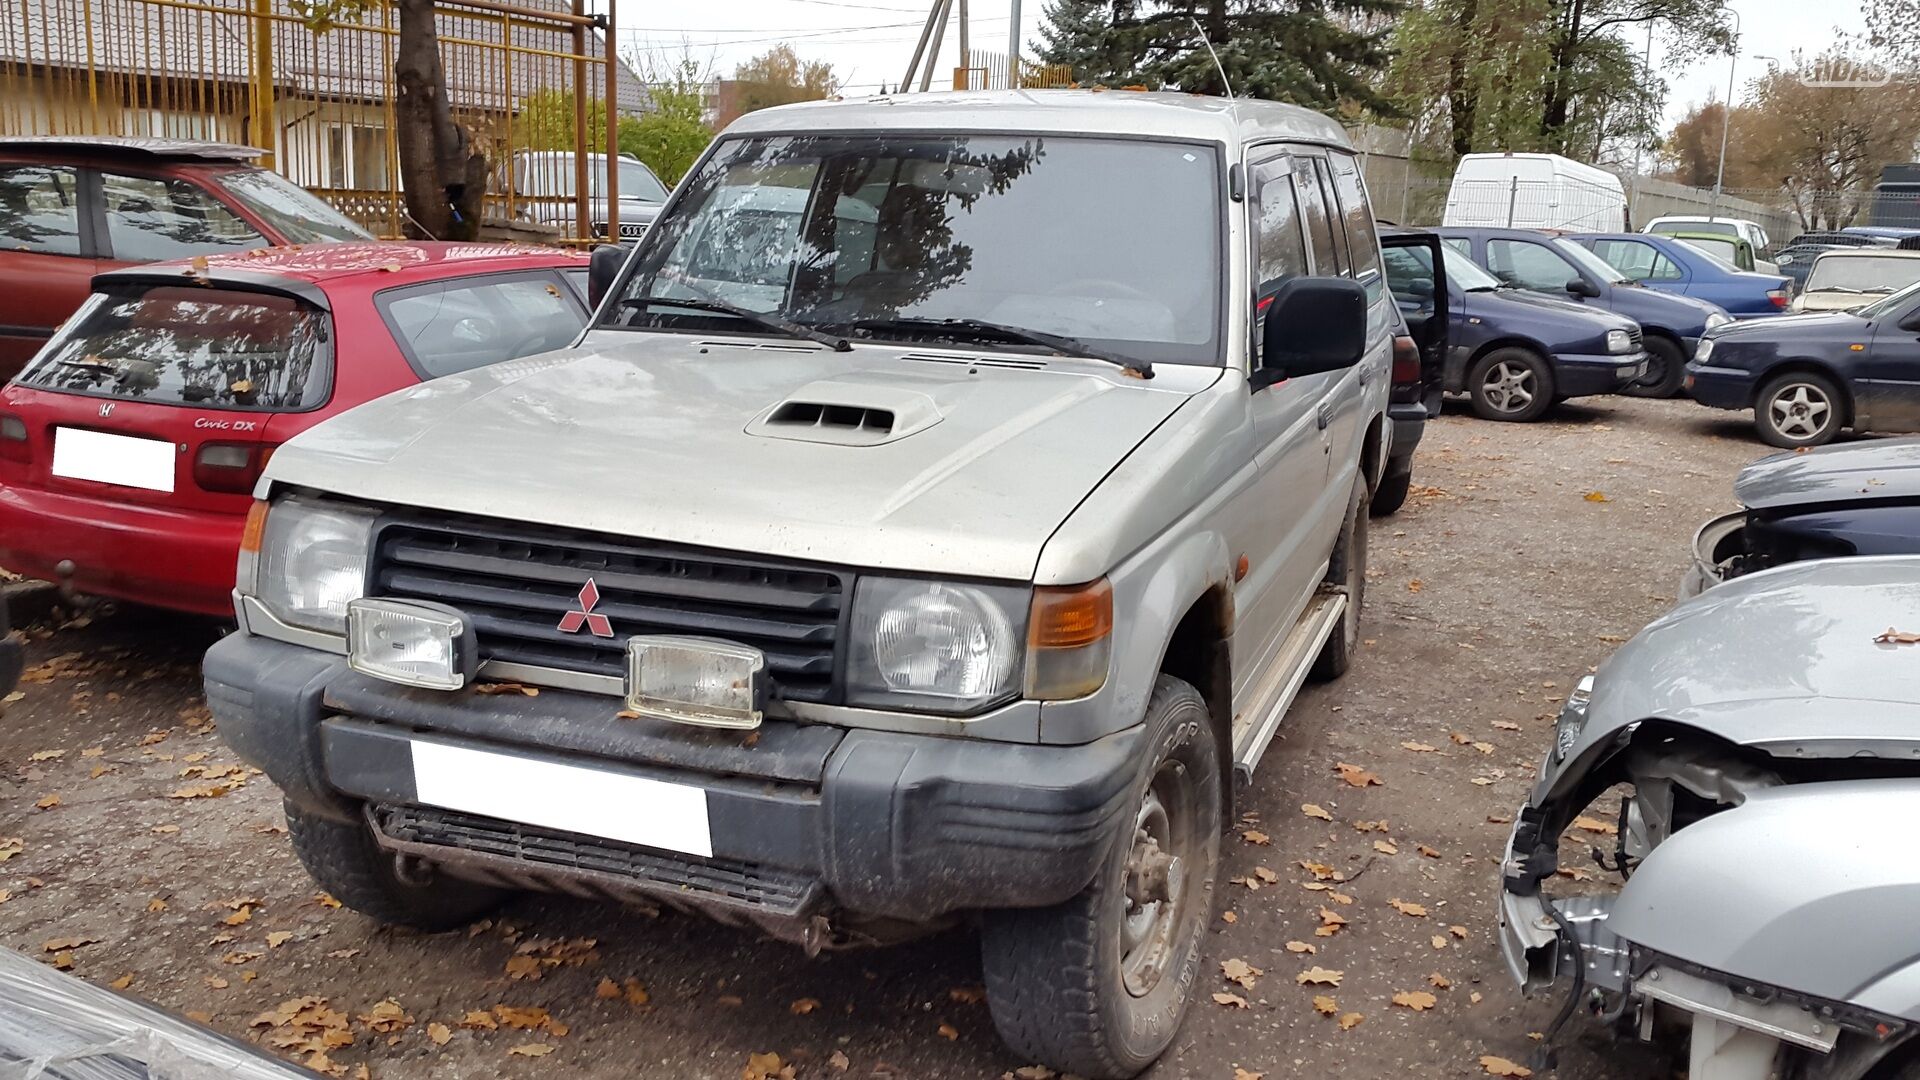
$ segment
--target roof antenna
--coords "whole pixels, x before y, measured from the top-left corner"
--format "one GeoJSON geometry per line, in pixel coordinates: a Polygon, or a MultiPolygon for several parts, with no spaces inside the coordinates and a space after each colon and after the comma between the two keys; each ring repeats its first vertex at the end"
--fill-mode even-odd
{"type": "Polygon", "coordinates": [[[1189,19],[1202,43],[1206,48],[1214,63],[1222,81],[1226,96],[1230,101],[1235,99],[1225,68],[1213,46],[1196,17],[1190,14],[1189,19]]]}

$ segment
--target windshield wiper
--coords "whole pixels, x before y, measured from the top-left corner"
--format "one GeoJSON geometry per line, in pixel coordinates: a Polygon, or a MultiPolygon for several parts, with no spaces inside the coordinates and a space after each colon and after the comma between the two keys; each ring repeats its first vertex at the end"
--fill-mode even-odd
{"type": "Polygon", "coordinates": [[[891,330],[919,331],[943,336],[953,340],[993,340],[1031,345],[1048,349],[1057,354],[1095,359],[1116,365],[1143,379],[1152,379],[1154,370],[1149,362],[1125,356],[1092,346],[1074,337],[973,318],[928,318],[899,316],[901,317],[859,319],[847,324],[858,330],[891,330]]]}
{"type": "Polygon", "coordinates": [[[837,352],[849,352],[852,347],[847,340],[773,314],[757,312],[718,300],[676,298],[661,296],[627,297],[620,302],[621,308],[643,308],[651,306],[671,306],[728,315],[787,335],[817,342],[837,352]]]}

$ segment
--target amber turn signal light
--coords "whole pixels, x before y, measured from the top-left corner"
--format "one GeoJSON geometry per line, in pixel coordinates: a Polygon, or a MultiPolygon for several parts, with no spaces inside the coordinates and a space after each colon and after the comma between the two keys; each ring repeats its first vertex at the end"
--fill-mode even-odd
{"type": "Polygon", "coordinates": [[[1112,588],[1105,578],[1087,585],[1068,587],[1043,587],[1035,589],[1029,626],[1029,644],[1032,649],[1072,649],[1090,645],[1111,635],[1113,621],[1112,588]]]}

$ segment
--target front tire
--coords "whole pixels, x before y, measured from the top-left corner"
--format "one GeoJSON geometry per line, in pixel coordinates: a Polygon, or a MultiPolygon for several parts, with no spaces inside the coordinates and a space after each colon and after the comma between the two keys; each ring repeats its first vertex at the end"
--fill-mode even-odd
{"type": "Polygon", "coordinates": [[[1201,944],[1211,922],[1222,825],[1222,766],[1207,704],[1189,684],[1161,674],[1146,713],[1149,746],[1131,792],[1129,817],[1116,832],[1093,880],[1079,895],[1055,907],[986,911],[980,941],[989,1009],[1001,1038],[1021,1059],[1094,1080],[1126,1080],[1147,1068],[1170,1046],[1189,1006],[1200,967],[1201,944]]]}
{"type": "Polygon", "coordinates": [[[1344,522],[1330,559],[1325,584],[1345,589],[1347,602],[1339,625],[1325,643],[1308,676],[1317,681],[1327,681],[1340,677],[1348,670],[1360,644],[1360,620],[1364,600],[1366,567],[1368,551],[1368,516],[1364,481],[1356,481],[1344,522]]]}
{"type": "Polygon", "coordinates": [[[309,815],[287,802],[285,809],[289,836],[296,854],[315,882],[345,906],[382,923],[436,932],[466,925],[501,904],[507,893],[490,887],[437,875],[417,884],[402,879],[396,872],[394,856],[379,849],[369,826],[344,823],[309,815]]]}
{"type": "Polygon", "coordinates": [[[1484,419],[1514,422],[1528,422],[1539,419],[1554,403],[1555,388],[1552,370],[1546,359],[1528,348],[1513,346],[1492,350],[1472,366],[1467,377],[1467,388],[1475,414],[1484,419]]]}
{"type": "Polygon", "coordinates": [[[1832,379],[1812,371],[1787,372],[1768,381],[1756,396],[1753,415],[1756,431],[1762,440],[1773,446],[1790,449],[1825,445],[1838,435],[1844,423],[1844,397],[1832,379]]]}
{"type": "Polygon", "coordinates": [[[1679,389],[1685,377],[1685,358],[1679,345],[1663,337],[1648,335],[1645,340],[1645,347],[1650,356],[1647,374],[1620,392],[1626,395],[1645,398],[1663,399],[1672,397],[1679,389]]]}

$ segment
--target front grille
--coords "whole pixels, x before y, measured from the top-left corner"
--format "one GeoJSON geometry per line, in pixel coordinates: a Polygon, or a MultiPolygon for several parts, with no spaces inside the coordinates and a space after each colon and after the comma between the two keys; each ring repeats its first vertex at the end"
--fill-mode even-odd
{"type": "Polygon", "coordinates": [[[837,571],[786,565],[746,557],[506,523],[451,519],[440,521],[386,520],[377,528],[369,595],[437,602],[458,608],[474,622],[481,658],[618,678],[624,675],[626,638],[642,634],[676,634],[724,639],[761,649],[778,697],[806,702],[838,702],[836,653],[850,580],[837,571]],[[559,629],[566,612],[579,609],[579,594],[590,577],[600,594],[592,612],[610,620],[613,637],[595,636],[587,625],[570,634],[559,629]]]}
{"type": "MultiPolygon", "coordinates": [[[[793,918],[813,906],[819,886],[811,877],[745,862],[666,853],[622,843],[433,808],[380,804],[369,809],[372,824],[388,847],[453,849],[475,858],[482,875],[490,868],[502,883],[563,884],[542,880],[545,873],[568,877],[567,885],[594,880],[613,890],[630,889],[647,894],[697,900],[793,918]]],[[[425,855],[458,864],[463,860],[425,851],[425,855]]]]}
{"type": "Polygon", "coordinates": [[[1636,350],[1643,347],[1643,331],[1640,325],[1636,323],[1630,327],[1628,331],[1631,343],[1636,350]]]}

